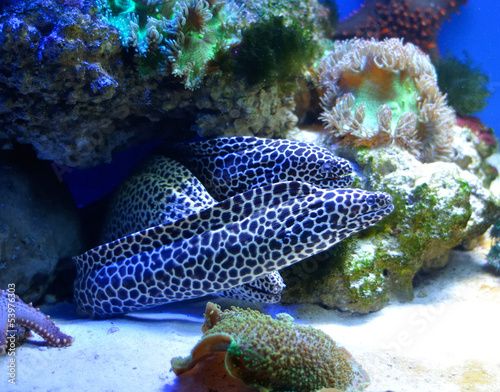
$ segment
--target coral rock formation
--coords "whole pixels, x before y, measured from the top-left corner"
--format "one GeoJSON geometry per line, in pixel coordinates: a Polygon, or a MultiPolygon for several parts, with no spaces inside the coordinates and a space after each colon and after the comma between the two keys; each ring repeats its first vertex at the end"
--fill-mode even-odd
{"type": "MultiPolygon", "coordinates": [[[[59,182],[48,163],[39,161],[34,166],[16,163],[13,159],[6,159],[12,153],[4,151],[0,164],[0,287],[7,287],[7,284],[16,284],[16,293],[28,301],[35,302],[43,296],[54,275],[56,267],[61,259],[69,257],[80,251],[83,242],[77,210],[65,185],[59,182]]],[[[18,150],[13,153],[21,155],[18,150]]]]}
{"type": "MultiPolygon", "coordinates": [[[[405,150],[386,146],[376,149],[362,148],[350,153],[351,158],[359,165],[366,180],[366,187],[387,192],[394,198],[395,211],[388,219],[332,249],[281,271],[287,288],[281,297],[284,303],[319,303],[328,307],[362,313],[378,310],[391,299],[408,301],[414,297],[413,284],[418,273],[444,267],[447,263],[451,250],[458,246],[465,249],[472,249],[477,243],[478,239],[500,216],[500,199],[488,187],[488,181],[481,173],[481,158],[476,155],[468,155],[464,149],[460,165],[453,162],[422,163],[405,150]]],[[[467,143],[461,138],[459,143],[467,143]]],[[[468,149],[473,149],[471,141],[468,149]]]]}
{"type": "Polygon", "coordinates": [[[336,42],[334,49],[320,63],[317,69],[322,96],[322,106],[324,111],[321,116],[326,128],[335,139],[343,143],[358,146],[397,145],[409,151],[423,161],[449,160],[452,155],[453,127],[455,120],[454,112],[446,103],[446,97],[438,90],[435,70],[428,57],[412,44],[404,44],[400,39],[388,39],[383,41],[354,39],[354,40],[336,42]]]}
{"type": "Polygon", "coordinates": [[[309,392],[324,388],[335,388],[340,391],[362,391],[369,383],[369,376],[346,350],[340,347],[325,333],[314,328],[296,325],[288,314],[280,314],[274,319],[255,310],[236,308],[222,312],[219,306],[209,302],[206,307],[205,322],[202,329],[204,336],[193,349],[191,355],[185,358],[179,357],[172,359],[172,368],[176,375],[180,375],[195,367],[197,363],[218,352],[226,352],[226,370],[232,376],[242,380],[245,384],[257,386],[263,391],[282,391],[309,392]]]}
{"type": "Polygon", "coordinates": [[[297,124],[293,94],[279,93],[277,85],[248,87],[243,77],[236,77],[234,69],[223,70],[216,60],[216,53],[232,54],[231,49],[241,38],[242,32],[270,15],[283,16],[285,24],[303,25],[315,41],[326,38],[328,28],[328,18],[324,8],[316,0],[280,2],[274,0],[241,2],[232,1],[164,0],[116,0],[83,1],[36,0],[4,3],[4,12],[0,17],[0,147],[8,150],[19,143],[32,145],[40,158],[75,168],[88,168],[110,160],[117,151],[156,138],[173,139],[172,134],[180,129],[196,131],[204,135],[234,135],[283,136],[297,124]]]}

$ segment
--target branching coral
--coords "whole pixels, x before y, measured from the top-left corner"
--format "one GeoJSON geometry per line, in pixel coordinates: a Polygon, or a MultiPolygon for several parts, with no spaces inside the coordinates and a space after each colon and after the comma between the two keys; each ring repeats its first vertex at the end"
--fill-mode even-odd
{"type": "Polygon", "coordinates": [[[404,44],[400,39],[387,39],[381,42],[355,39],[337,42],[333,51],[321,61],[318,67],[319,83],[322,90],[322,107],[324,111],[321,116],[327,130],[343,143],[359,146],[397,145],[408,150],[425,162],[450,159],[452,155],[453,126],[455,121],[454,111],[446,104],[445,96],[438,89],[435,70],[428,57],[412,44],[404,44]]]}
{"type": "Polygon", "coordinates": [[[369,376],[345,349],[341,348],[327,335],[319,330],[294,324],[292,316],[281,314],[274,319],[255,310],[235,308],[222,312],[219,306],[209,302],[206,307],[205,322],[202,329],[204,336],[193,349],[191,355],[185,358],[180,357],[172,359],[172,369],[178,376],[195,367],[197,363],[218,352],[226,352],[225,367],[231,376],[242,380],[245,384],[257,386],[263,391],[282,391],[309,392],[324,388],[333,388],[337,391],[361,391],[369,384],[369,376]]]}
{"type": "Polygon", "coordinates": [[[394,0],[367,0],[359,11],[346,20],[339,23],[336,36],[337,39],[360,38],[374,38],[378,39],[403,37],[406,41],[414,43],[427,52],[437,52],[436,37],[441,25],[451,14],[459,9],[468,0],[408,0],[404,1],[394,0]]]}
{"type": "Polygon", "coordinates": [[[186,88],[193,89],[197,87],[205,75],[207,63],[214,58],[218,51],[225,50],[235,43],[239,42],[242,6],[232,1],[196,0],[109,0],[109,6],[103,8],[108,23],[120,29],[123,46],[134,49],[141,57],[140,64],[143,70],[154,69],[166,69],[181,78],[186,88]]]}

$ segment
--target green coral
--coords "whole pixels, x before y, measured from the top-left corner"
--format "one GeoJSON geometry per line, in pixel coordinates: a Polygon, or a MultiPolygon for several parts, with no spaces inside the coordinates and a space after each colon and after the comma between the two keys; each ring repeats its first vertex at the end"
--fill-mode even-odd
{"type": "Polygon", "coordinates": [[[437,62],[435,66],[438,78],[438,83],[440,90],[447,94],[447,98],[449,103],[456,111],[458,115],[467,116],[480,111],[486,107],[487,101],[491,94],[486,87],[489,82],[489,77],[483,73],[479,66],[477,66],[467,53],[465,56],[465,61],[461,61],[457,58],[449,54],[437,62]]]}
{"type": "Polygon", "coordinates": [[[183,6],[176,8],[176,17],[175,38],[167,41],[167,45],[172,53],[167,57],[172,65],[172,74],[183,78],[186,88],[193,89],[199,85],[206,72],[207,63],[214,59],[217,53],[228,49],[239,42],[240,16],[241,8],[232,2],[213,2],[213,5],[201,0],[196,3],[192,2],[189,7],[183,6]],[[199,7],[203,7],[201,13],[199,7]]]}
{"type": "Polygon", "coordinates": [[[311,64],[319,49],[317,44],[312,38],[311,32],[303,27],[298,21],[291,21],[287,23],[284,17],[278,16],[270,16],[269,18],[253,24],[242,32],[242,40],[234,55],[234,72],[239,77],[243,77],[249,85],[261,84],[266,87],[276,84],[282,89],[288,90],[293,89],[297,78],[311,64]]]}
{"type": "Polygon", "coordinates": [[[122,45],[134,51],[138,56],[137,62],[140,70],[145,75],[159,71],[167,71],[180,78],[187,89],[194,89],[199,86],[207,70],[207,64],[214,59],[217,52],[222,51],[239,42],[239,30],[241,26],[241,15],[242,7],[231,1],[219,2],[200,0],[107,0],[99,9],[109,23],[120,31],[122,45]]]}
{"type": "Polygon", "coordinates": [[[304,30],[311,31],[314,39],[318,41],[324,38],[333,36],[335,26],[331,24],[339,17],[335,14],[335,10],[332,11],[323,4],[316,0],[290,0],[286,1],[280,0],[246,0],[245,7],[250,13],[253,22],[270,18],[272,16],[284,17],[287,23],[295,21],[300,23],[304,30]]]}
{"type": "Polygon", "coordinates": [[[226,352],[225,364],[227,372],[232,376],[242,380],[245,384],[259,387],[259,391],[277,391],[311,392],[323,388],[338,388],[334,390],[363,390],[370,382],[367,374],[345,349],[340,348],[330,337],[320,330],[295,324],[292,317],[287,314],[278,314],[275,319],[252,309],[244,310],[236,307],[222,312],[219,306],[212,303],[207,303],[203,337],[193,349],[191,355],[185,358],[179,357],[172,360],[173,371],[178,375],[182,374],[191,369],[200,361],[217,352],[226,352]]]}

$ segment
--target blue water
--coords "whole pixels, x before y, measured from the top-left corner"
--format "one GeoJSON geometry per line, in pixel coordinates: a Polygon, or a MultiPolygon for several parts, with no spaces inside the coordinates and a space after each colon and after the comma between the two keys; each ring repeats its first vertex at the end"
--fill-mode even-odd
{"type": "MultiPolygon", "coordinates": [[[[468,5],[461,7],[460,14],[453,14],[449,22],[445,22],[438,37],[438,46],[442,54],[446,54],[449,49],[454,56],[464,59],[463,52],[466,51],[490,79],[489,90],[492,94],[488,101],[488,106],[481,112],[474,114],[483,120],[484,124],[494,129],[496,136],[500,139],[500,96],[498,92],[500,88],[500,2],[496,0],[469,0],[468,5]]],[[[365,1],[359,0],[337,0],[337,4],[341,20],[347,17],[365,1]]]]}

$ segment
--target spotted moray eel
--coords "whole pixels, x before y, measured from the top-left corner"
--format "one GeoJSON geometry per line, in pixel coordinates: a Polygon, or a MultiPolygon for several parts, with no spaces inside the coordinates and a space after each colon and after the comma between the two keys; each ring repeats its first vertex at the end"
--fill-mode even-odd
{"type": "Polygon", "coordinates": [[[133,311],[166,303],[199,297],[251,282],[264,275],[295,263],[330,247],[352,234],[371,226],[390,213],[393,209],[391,197],[387,193],[366,191],[355,189],[320,189],[310,184],[297,182],[281,182],[267,186],[256,188],[228,199],[202,211],[167,224],[159,225],[95,248],[76,258],[78,272],[74,289],[75,299],[79,313],[93,317],[104,317],[133,311]]]}
{"type": "Polygon", "coordinates": [[[241,136],[237,137],[221,138],[195,143],[176,144],[174,149],[170,151],[172,156],[187,167],[201,182],[213,197],[219,201],[254,188],[282,181],[298,181],[310,183],[322,188],[347,188],[353,184],[353,171],[349,161],[336,156],[326,149],[311,143],[282,139],[270,139],[241,136]]]}
{"type": "MultiPolygon", "coordinates": [[[[75,259],[78,269],[78,275],[75,285],[75,297],[80,313],[94,317],[104,317],[156,305],[210,294],[226,292],[234,297],[254,296],[260,292],[259,300],[266,300],[265,295],[277,297],[269,288],[283,288],[278,270],[330,246],[346,236],[374,224],[393,209],[387,194],[372,194],[357,190],[348,190],[337,198],[338,203],[345,197],[346,207],[353,208],[348,217],[354,221],[350,223],[340,216],[335,217],[345,223],[345,228],[332,226],[332,233],[339,232],[336,240],[309,244],[299,241],[308,240],[298,221],[291,229],[292,245],[284,248],[292,253],[280,254],[278,248],[266,248],[266,244],[287,243],[288,234],[273,242],[269,236],[269,223],[272,229],[284,224],[276,219],[276,211],[284,209],[294,213],[311,201],[316,210],[325,201],[318,187],[292,182],[257,188],[215,205],[200,188],[195,179],[182,171],[172,173],[172,166],[156,166],[150,174],[156,178],[151,193],[145,184],[132,184],[131,192],[132,200],[127,199],[118,209],[125,223],[119,236],[120,220],[110,238],[125,237],[96,248],[75,259]],[[362,195],[367,200],[380,200],[379,209],[362,212],[362,195]],[[156,226],[138,233],[128,234],[152,225],[156,226]],[[141,207],[126,211],[134,202],[141,207]],[[241,244],[231,242],[237,233],[241,244]],[[355,223],[357,215],[366,213],[361,220],[355,223]],[[234,251],[238,245],[242,245],[240,254],[234,251]],[[350,199],[359,201],[359,205],[352,205],[350,199]],[[161,191],[173,185],[174,189],[166,192],[161,191]],[[306,203],[299,201],[308,194],[306,203]],[[274,219],[267,222],[268,213],[274,219]],[[263,286],[267,286],[266,293],[262,294],[263,286]],[[170,179],[166,176],[165,169],[170,173],[170,179]]],[[[309,181],[323,187],[347,186],[352,183],[351,168],[348,162],[334,156],[324,149],[305,143],[242,137],[219,140],[188,145],[192,157],[191,168],[210,166],[210,171],[197,173],[204,182],[218,184],[212,191],[214,195],[223,198],[269,181],[280,181],[283,173],[289,173],[292,179],[304,177],[309,181]],[[277,171],[269,164],[263,164],[263,172],[258,165],[258,161],[273,162],[281,168],[277,171]],[[275,155],[269,145],[280,151],[275,155]]],[[[316,221],[319,228],[310,233],[317,240],[323,237],[334,238],[326,233],[319,236],[328,220],[325,216],[316,221]]],[[[304,228],[311,229],[319,214],[313,210],[304,228]]],[[[339,204],[339,213],[348,212],[339,204]]],[[[308,215],[307,209],[301,214],[308,215]]]]}
{"type": "MultiPolygon", "coordinates": [[[[203,184],[217,200],[221,201],[252,188],[266,185],[283,180],[298,180],[312,183],[324,188],[347,187],[353,183],[352,168],[348,161],[334,155],[326,149],[310,143],[287,140],[276,140],[252,137],[230,137],[195,143],[178,143],[169,152],[196,173],[196,177],[185,167],[169,158],[157,156],[147,161],[122,186],[111,206],[101,243],[106,243],[146,228],[175,220],[213,205],[217,202],[207,192],[203,184]]],[[[280,301],[284,283],[278,271],[275,271],[250,283],[219,292],[220,295],[250,302],[276,303],[280,301]]]]}
{"type": "MultiPolygon", "coordinates": [[[[210,207],[217,203],[208,193],[200,182],[188,169],[178,162],[170,158],[162,156],[152,156],[142,163],[126,181],[122,184],[111,202],[100,243],[107,243],[149,227],[171,222],[210,207]]],[[[280,302],[282,289],[286,286],[277,270],[250,283],[219,292],[218,295],[251,302],[270,303],[280,302]]]]}

